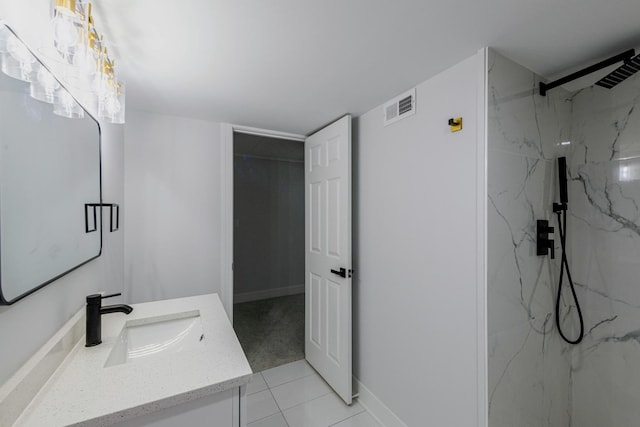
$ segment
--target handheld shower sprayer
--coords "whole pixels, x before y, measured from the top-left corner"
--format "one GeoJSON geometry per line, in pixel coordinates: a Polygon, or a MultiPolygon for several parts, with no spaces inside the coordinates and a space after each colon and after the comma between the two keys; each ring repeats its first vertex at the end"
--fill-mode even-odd
{"type": "MultiPolygon", "coordinates": [[[[584,334],[584,322],[580,305],[575,290],[569,267],[566,251],[567,217],[568,203],[568,194],[567,171],[566,157],[558,157],[558,172],[559,194],[560,203],[553,203],[553,211],[557,216],[557,222],[562,252],[560,266],[561,265],[555,305],[555,320],[558,331],[563,340],[570,344],[578,344],[583,340],[584,334]],[[579,332],[578,337],[574,340],[567,338],[561,326],[560,311],[560,305],[562,298],[562,287],[565,270],[579,320],[579,332]]],[[[550,259],[554,259],[554,242],[548,235],[554,232],[554,228],[549,226],[549,220],[537,220],[537,255],[542,256],[550,255],[550,259]]]]}
{"type": "Polygon", "coordinates": [[[553,211],[557,214],[558,228],[562,251],[561,264],[555,309],[555,319],[559,334],[568,344],[578,344],[583,340],[584,334],[584,322],[580,305],[575,290],[569,267],[566,251],[567,217],[568,202],[567,179],[566,157],[558,157],[558,163],[559,193],[560,203],[553,203],[553,211]],[[569,285],[574,301],[579,320],[579,332],[578,337],[574,340],[567,338],[562,329],[560,318],[560,304],[562,296],[562,287],[565,268],[569,285]]]}
{"type": "Polygon", "coordinates": [[[566,161],[566,157],[559,157],[558,160],[559,185],[559,191],[560,203],[565,205],[568,203],[567,180],[566,161]]]}

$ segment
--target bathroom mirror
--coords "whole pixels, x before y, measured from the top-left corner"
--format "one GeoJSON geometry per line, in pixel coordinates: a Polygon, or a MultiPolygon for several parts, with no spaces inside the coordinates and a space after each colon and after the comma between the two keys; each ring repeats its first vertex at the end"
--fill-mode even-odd
{"type": "MultiPolygon", "coordinates": [[[[101,217],[92,225],[96,232],[88,232],[85,213],[87,203],[101,203],[100,156],[100,129],[98,123],[76,103],[66,90],[33,55],[8,27],[0,23],[0,143],[0,304],[11,304],[39,289],[100,255],[102,242],[101,217]]],[[[92,214],[86,216],[92,221],[92,214]]]]}

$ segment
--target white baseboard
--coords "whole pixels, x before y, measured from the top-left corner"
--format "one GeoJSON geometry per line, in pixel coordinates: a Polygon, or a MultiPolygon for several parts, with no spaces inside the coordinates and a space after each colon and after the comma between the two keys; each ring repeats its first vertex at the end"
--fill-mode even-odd
{"type": "Polygon", "coordinates": [[[356,388],[356,393],[358,393],[358,401],[379,424],[384,427],[409,427],[396,415],[376,396],[368,389],[355,377],[353,377],[356,388]]]}
{"type": "Polygon", "coordinates": [[[303,294],[305,290],[305,284],[292,286],[283,287],[243,293],[235,294],[233,300],[233,304],[259,300],[278,297],[299,294],[303,294]]]}

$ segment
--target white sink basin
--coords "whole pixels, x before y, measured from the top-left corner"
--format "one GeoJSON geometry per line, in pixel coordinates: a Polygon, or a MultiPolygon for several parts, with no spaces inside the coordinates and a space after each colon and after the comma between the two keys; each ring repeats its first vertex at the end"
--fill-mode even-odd
{"type": "Polygon", "coordinates": [[[201,348],[204,346],[204,337],[200,315],[198,310],[148,318],[138,319],[125,323],[106,362],[105,367],[141,360],[146,360],[201,348]]]}

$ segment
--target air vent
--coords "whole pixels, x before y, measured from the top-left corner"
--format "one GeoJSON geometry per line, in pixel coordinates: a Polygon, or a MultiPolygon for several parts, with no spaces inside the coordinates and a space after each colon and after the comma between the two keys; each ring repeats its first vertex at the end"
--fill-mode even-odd
{"type": "Polygon", "coordinates": [[[415,114],[416,104],[416,90],[415,88],[395,98],[384,105],[384,126],[386,126],[396,122],[404,118],[415,114]]]}

